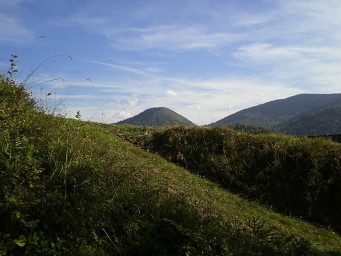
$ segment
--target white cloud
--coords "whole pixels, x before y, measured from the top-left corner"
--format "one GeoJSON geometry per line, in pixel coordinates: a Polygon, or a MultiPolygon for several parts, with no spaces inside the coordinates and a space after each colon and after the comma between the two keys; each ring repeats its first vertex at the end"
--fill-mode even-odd
{"type": "Polygon", "coordinates": [[[206,25],[202,24],[195,25],[183,24],[175,22],[171,24],[153,25],[142,27],[123,27],[117,28],[114,21],[105,17],[97,16],[81,13],[68,18],[65,18],[51,21],[51,24],[58,26],[69,26],[83,28],[104,36],[109,40],[109,44],[114,48],[134,50],[151,49],[176,50],[203,49],[213,49],[221,47],[232,42],[235,42],[241,38],[238,34],[227,31],[213,31],[206,28],[206,25]]]}
{"type": "Polygon", "coordinates": [[[339,86],[341,82],[341,76],[339,70],[341,63],[341,54],[338,47],[332,47],[320,46],[322,47],[301,45],[295,46],[277,46],[266,43],[258,43],[260,44],[242,45],[234,55],[234,56],[242,62],[248,64],[248,67],[254,67],[260,69],[264,69],[267,74],[258,73],[261,75],[271,77],[280,81],[285,81],[295,86],[303,87],[304,86],[310,87],[314,86],[316,92],[324,90],[322,91],[338,92],[333,87],[339,86]]]}
{"type": "Polygon", "coordinates": [[[130,112],[125,111],[121,111],[118,116],[121,118],[126,119],[133,116],[132,115],[130,112]]]}
{"type": "Polygon", "coordinates": [[[137,97],[133,97],[133,98],[128,100],[129,104],[130,107],[134,107],[138,105],[139,103],[139,101],[137,97]]]}
{"type": "Polygon", "coordinates": [[[175,91],[171,90],[167,90],[166,93],[167,97],[168,96],[174,97],[178,95],[175,91]]]}
{"type": "Polygon", "coordinates": [[[283,58],[289,58],[300,57],[300,50],[296,48],[290,47],[276,47],[268,43],[253,43],[255,44],[243,45],[239,47],[237,52],[234,53],[235,57],[236,57],[240,59],[255,59],[259,61],[269,61],[269,59],[274,59],[279,60],[281,57],[283,62],[283,58]]]}
{"type": "Polygon", "coordinates": [[[65,81],[59,79],[55,81],[53,81],[52,86],[54,88],[60,89],[64,89],[66,86],[65,81]]]}
{"type": "Polygon", "coordinates": [[[136,33],[132,36],[128,38],[124,38],[113,43],[118,47],[137,49],[145,48],[156,49],[169,49],[173,50],[178,49],[213,49],[235,41],[236,41],[237,37],[236,35],[228,32],[220,32],[206,31],[202,28],[192,26],[180,25],[175,26],[163,27],[150,27],[145,30],[142,30],[136,33]]]}

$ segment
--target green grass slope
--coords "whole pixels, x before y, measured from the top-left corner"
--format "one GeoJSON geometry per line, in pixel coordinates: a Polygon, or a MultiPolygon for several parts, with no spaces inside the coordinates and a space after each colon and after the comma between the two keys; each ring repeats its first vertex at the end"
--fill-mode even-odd
{"type": "Polygon", "coordinates": [[[24,89],[11,83],[0,81],[0,184],[0,255],[341,255],[341,237],[330,230],[315,227],[302,221],[280,215],[256,204],[242,199],[227,192],[214,183],[190,173],[186,170],[166,161],[157,155],[151,154],[124,141],[99,125],[73,120],[58,118],[37,112],[24,89]]]}
{"type": "Polygon", "coordinates": [[[184,117],[177,113],[167,108],[163,107],[160,107],[156,108],[150,108],[135,116],[122,121],[118,122],[118,124],[127,124],[145,126],[160,126],[160,127],[173,125],[194,126],[194,124],[190,121],[184,117]]]}

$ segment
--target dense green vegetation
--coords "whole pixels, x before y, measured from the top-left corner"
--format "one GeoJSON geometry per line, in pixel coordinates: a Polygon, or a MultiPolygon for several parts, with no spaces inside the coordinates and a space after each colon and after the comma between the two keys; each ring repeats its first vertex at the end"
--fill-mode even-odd
{"type": "Polygon", "coordinates": [[[236,113],[226,117],[210,125],[211,126],[231,125],[236,124],[248,125],[273,129],[282,132],[293,135],[313,135],[337,133],[341,133],[341,110],[340,106],[341,98],[341,94],[301,94],[284,99],[268,102],[257,106],[242,110],[236,113]]]}
{"type": "Polygon", "coordinates": [[[197,173],[217,182],[234,193],[240,193],[247,197],[269,205],[282,212],[325,225],[329,225],[341,232],[341,145],[327,140],[319,139],[297,138],[274,134],[264,135],[253,135],[222,128],[207,129],[203,128],[188,128],[179,127],[155,133],[151,141],[151,148],[165,157],[197,173]]]}
{"type": "MultiPolygon", "coordinates": [[[[215,184],[170,163],[155,155],[133,146],[116,136],[112,132],[124,133],[119,128],[84,122],[51,116],[37,109],[23,86],[17,86],[10,80],[0,79],[0,255],[341,255],[341,237],[330,230],[315,227],[299,220],[283,216],[225,191],[215,184]]],[[[154,138],[146,129],[143,134],[149,138],[154,138]]]]}
{"type": "Polygon", "coordinates": [[[264,134],[275,133],[276,131],[271,129],[262,127],[260,126],[248,125],[237,123],[235,124],[229,125],[228,127],[233,129],[233,130],[250,133],[251,134],[264,134]]]}
{"type": "Polygon", "coordinates": [[[145,126],[152,126],[163,127],[173,125],[194,126],[194,124],[190,121],[184,117],[173,111],[167,108],[163,107],[158,107],[160,108],[150,108],[135,116],[122,121],[117,124],[127,124],[145,126]]]}

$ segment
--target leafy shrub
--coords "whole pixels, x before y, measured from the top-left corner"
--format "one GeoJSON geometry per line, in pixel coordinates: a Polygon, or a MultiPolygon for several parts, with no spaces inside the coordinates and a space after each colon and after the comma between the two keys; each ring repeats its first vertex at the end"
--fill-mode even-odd
{"type": "Polygon", "coordinates": [[[151,143],[155,151],[167,158],[197,173],[217,182],[230,190],[269,205],[282,212],[325,225],[329,225],[341,232],[341,145],[320,139],[297,138],[279,135],[252,135],[223,128],[208,129],[204,128],[186,128],[180,127],[155,133],[151,143]]]}

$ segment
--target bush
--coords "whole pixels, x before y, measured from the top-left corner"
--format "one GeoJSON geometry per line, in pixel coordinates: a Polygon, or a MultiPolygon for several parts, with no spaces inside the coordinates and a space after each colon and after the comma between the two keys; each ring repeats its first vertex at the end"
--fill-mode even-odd
{"type": "Polygon", "coordinates": [[[297,138],[286,136],[270,134],[264,135],[252,135],[223,128],[208,129],[204,128],[184,128],[180,127],[155,133],[152,142],[153,149],[165,157],[197,173],[217,182],[234,193],[239,193],[249,198],[257,200],[282,212],[324,225],[328,225],[341,232],[341,145],[326,140],[318,139],[297,138]]]}

